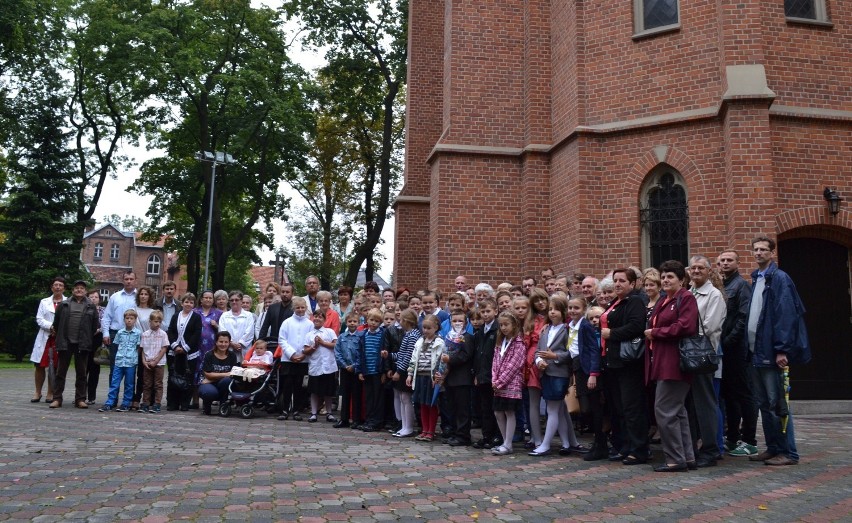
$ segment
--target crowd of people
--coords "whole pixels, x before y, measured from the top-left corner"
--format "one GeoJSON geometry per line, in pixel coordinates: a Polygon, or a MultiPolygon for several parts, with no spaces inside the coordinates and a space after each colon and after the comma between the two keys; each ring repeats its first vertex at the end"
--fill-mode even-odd
{"type": "Polygon", "coordinates": [[[275,373],[278,419],[315,422],[323,418],[335,427],[374,432],[388,430],[393,437],[490,450],[494,455],[508,455],[522,445],[531,457],[553,454],[552,443],[558,437],[558,454],[637,465],[651,461],[650,444],[660,442],[664,459],[653,470],[670,473],[715,465],[726,454],[776,466],[798,463],[792,414],[785,398],[784,374],[788,365],[806,363],[810,357],[801,303],[792,280],[773,261],[775,241],[759,236],[750,245],[757,267],[748,283],[740,274],[740,256],[735,250],[725,250],[713,260],[703,255],[692,255],[687,266],[673,259],[656,268],[617,267],[600,280],[583,274],[556,274],[551,270],[510,283],[469,285],[464,275],[454,279],[455,290],[446,296],[435,290],[382,289],[371,280],[357,293],[347,286],[337,289],[337,304],[314,276],[306,278],[306,297],[294,296],[292,284],[268,284],[255,310],[250,296],[238,291],[207,291],[175,297],[175,284],[167,281],[158,300],[151,288],[137,287],[134,273],[124,274],[124,287],[101,308],[97,291],[88,292],[86,281],[75,281],[68,299],[62,277],[51,282],[51,295],[40,302],[36,320],[40,328],[31,357],[35,365],[35,402],[40,402],[48,371],[47,399],[52,409],[61,407],[70,361],[75,363],[74,407],[87,408],[95,403],[100,367],[94,355],[100,346],[109,347],[109,393],[100,411],[160,413],[164,394],[168,411],[197,409],[210,416],[214,404],[226,402],[236,366],[260,366],[275,373]],[[683,365],[682,345],[696,337],[710,342],[712,368],[697,372],[683,365]],[[758,410],[762,420],[766,449],[759,452],[757,437],[758,410]],[[577,432],[593,433],[591,447],[579,443],[577,432]]]}

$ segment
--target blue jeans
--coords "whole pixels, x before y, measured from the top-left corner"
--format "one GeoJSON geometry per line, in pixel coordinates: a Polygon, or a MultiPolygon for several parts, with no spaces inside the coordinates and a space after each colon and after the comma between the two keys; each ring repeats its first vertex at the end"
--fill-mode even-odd
{"type": "Polygon", "coordinates": [[[133,399],[135,380],[136,366],[128,367],[121,367],[115,366],[111,375],[108,397],[104,405],[113,407],[117,406],[118,393],[121,386],[122,380],[124,380],[124,390],[122,406],[130,406],[133,399]]]}
{"type": "Polygon", "coordinates": [[[718,428],[717,435],[717,445],[720,453],[724,453],[725,444],[724,440],[725,428],[725,415],[723,409],[723,403],[720,399],[721,379],[713,377],[713,385],[717,407],[718,428]]]}
{"type": "Polygon", "coordinates": [[[789,403],[786,430],[786,434],[782,433],[782,419],[777,413],[777,408],[784,400],[784,394],[783,375],[780,369],[773,367],[753,367],[753,379],[755,399],[761,415],[762,424],[768,452],[775,454],[782,454],[794,460],[800,459],[796,447],[792,414],[789,410],[789,403]]]}
{"type": "Polygon", "coordinates": [[[223,378],[214,383],[205,383],[198,386],[198,395],[205,403],[205,408],[211,401],[225,401],[228,399],[229,391],[229,385],[231,382],[231,377],[223,378]]]}

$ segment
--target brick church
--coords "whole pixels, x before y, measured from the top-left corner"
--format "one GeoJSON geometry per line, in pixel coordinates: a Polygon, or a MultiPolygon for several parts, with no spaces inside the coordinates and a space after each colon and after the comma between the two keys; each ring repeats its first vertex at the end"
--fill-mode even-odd
{"type": "Polygon", "coordinates": [[[728,247],[739,251],[744,274],[754,268],[748,241],[759,232],[778,238],[779,265],[793,276],[805,301],[815,360],[799,377],[799,397],[846,398],[852,394],[852,309],[849,265],[852,229],[852,0],[781,0],[693,2],[674,0],[415,0],[410,2],[407,134],[404,186],[396,201],[394,282],[398,287],[451,289],[455,275],[465,274],[469,282],[517,281],[546,267],[601,276],[616,266],[634,264],[646,267],[700,253],[712,257],[728,247]]]}

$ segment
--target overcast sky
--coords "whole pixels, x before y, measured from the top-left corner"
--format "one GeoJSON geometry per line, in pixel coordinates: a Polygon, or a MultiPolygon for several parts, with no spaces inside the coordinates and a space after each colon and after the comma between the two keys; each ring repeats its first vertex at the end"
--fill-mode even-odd
{"type": "MultiPolygon", "coordinates": [[[[139,148],[124,144],[121,151],[136,164],[132,167],[121,171],[115,180],[107,179],[95,215],[98,222],[102,222],[105,217],[114,214],[124,217],[128,215],[144,218],[153,198],[126,190],[139,177],[139,167],[146,161],[162,153],[157,150],[150,151],[145,148],[144,141],[139,148]]],[[[394,240],[394,221],[391,217],[385,224],[382,236],[385,243],[377,249],[386,257],[382,262],[382,269],[378,271],[384,280],[389,281],[393,266],[394,240]]],[[[296,50],[291,56],[293,60],[308,70],[313,70],[325,63],[321,53],[300,48],[298,43],[293,43],[296,50]]],[[[284,245],[293,240],[289,237],[286,222],[276,218],[273,222],[274,241],[276,247],[284,245]]],[[[291,209],[295,211],[305,203],[285,182],[278,191],[291,198],[291,209]]],[[[275,258],[271,250],[265,248],[258,254],[265,265],[275,258]]],[[[270,5],[276,2],[263,2],[270,5]]]]}

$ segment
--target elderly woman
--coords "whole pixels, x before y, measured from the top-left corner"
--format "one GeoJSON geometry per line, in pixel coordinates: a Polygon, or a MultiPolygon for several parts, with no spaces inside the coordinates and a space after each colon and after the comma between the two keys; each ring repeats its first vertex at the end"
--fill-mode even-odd
{"type": "Polygon", "coordinates": [[[609,304],[601,318],[601,336],[604,341],[605,355],[607,370],[608,399],[619,420],[620,448],[616,448],[619,452],[613,458],[620,456],[623,465],[633,465],[646,463],[649,455],[648,420],[645,395],[644,370],[644,362],[641,358],[630,361],[622,360],[620,356],[620,344],[624,341],[630,341],[642,337],[646,322],[644,303],[640,295],[633,290],[636,278],[635,272],[624,267],[613,270],[612,278],[615,294],[614,300],[609,304]]]}
{"type": "Polygon", "coordinates": [[[338,304],[332,305],[332,309],[338,314],[339,318],[344,318],[354,309],[354,304],[352,301],[353,291],[351,287],[347,286],[341,286],[338,290],[338,304]]]}
{"type": "Polygon", "coordinates": [[[172,411],[176,410],[187,411],[193,392],[194,377],[197,364],[202,326],[201,317],[193,311],[196,299],[194,294],[187,293],[181,297],[182,310],[173,316],[167,332],[170,344],[167,354],[167,363],[169,376],[167,391],[167,410],[172,411]]]}
{"type": "Polygon", "coordinates": [[[229,302],[228,292],[220,289],[214,293],[214,306],[218,309],[223,313],[228,310],[229,302]]]}
{"type": "MultiPolygon", "coordinates": [[[[58,362],[55,346],[55,332],[53,328],[53,324],[56,308],[64,300],[65,280],[61,277],[54,277],[51,281],[50,288],[52,295],[41,300],[37,311],[36,319],[39,329],[32,351],[30,360],[35,364],[35,394],[31,401],[33,403],[41,402],[42,390],[45,380],[48,367],[52,367],[49,372],[55,372],[58,362]]],[[[53,382],[49,379],[46,402],[53,403],[53,382]]]]}
{"type": "Polygon", "coordinates": [[[215,401],[221,402],[227,400],[229,392],[229,385],[231,381],[230,372],[232,368],[239,365],[238,359],[234,351],[229,350],[232,336],[224,331],[216,335],[216,341],[214,349],[206,354],[201,365],[204,377],[198,388],[199,396],[203,402],[203,414],[210,415],[212,411],[211,404],[215,401]]]}
{"type": "Polygon", "coordinates": [[[691,376],[680,371],[679,340],[697,334],[698,311],[696,298],[682,286],[687,275],[681,262],[671,260],[663,263],[660,268],[662,287],[667,297],[656,306],[644,335],[648,341],[645,359],[648,380],[656,381],[655,413],[666,463],[653,469],[658,472],[672,472],[683,471],[696,466],[685,401],[690,389],[691,376]]]}

